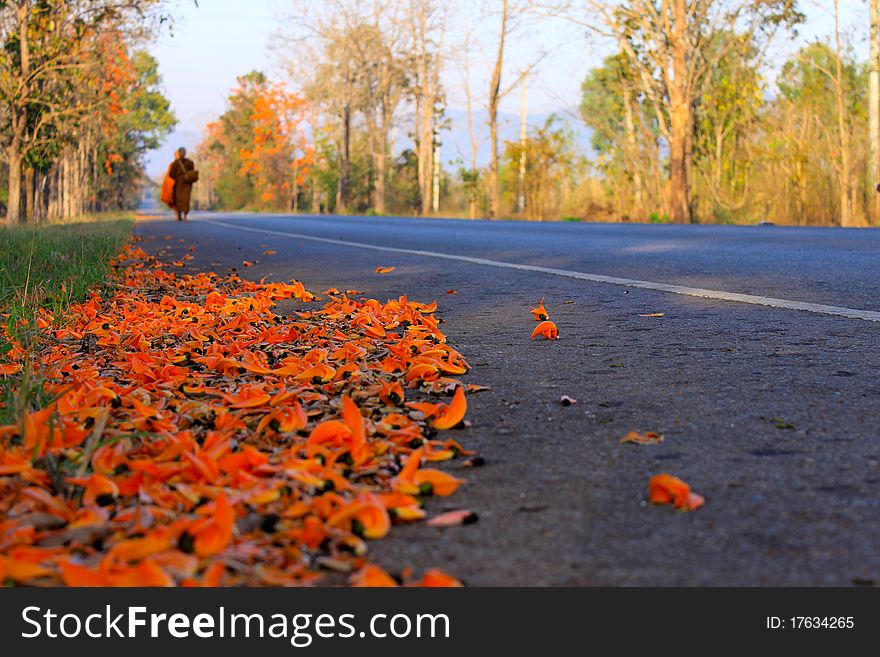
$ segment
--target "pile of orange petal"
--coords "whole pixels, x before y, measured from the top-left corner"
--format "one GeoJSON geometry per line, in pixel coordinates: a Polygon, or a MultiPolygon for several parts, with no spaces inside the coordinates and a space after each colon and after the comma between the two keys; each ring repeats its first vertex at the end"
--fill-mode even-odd
{"type": "Polygon", "coordinates": [[[32,367],[45,381],[45,394],[54,401],[0,429],[0,580],[29,585],[159,586],[300,585],[321,581],[367,585],[459,585],[455,579],[435,569],[416,579],[408,570],[396,579],[367,560],[367,541],[384,537],[393,525],[424,519],[423,498],[453,494],[462,480],[427,464],[471,455],[441,433],[461,424],[467,408],[464,386],[454,378],[469,369],[463,357],[446,343],[431,306],[401,298],[384,303],[329,293],[325,306],[283,317],[272,311],[280,301],[306,304],[316,300],[300,283],[258,283],[212,274],[177,276],[132,244],[114,264],[118,293],[107,299],[96,296],[70,308],[59,323],[45,311],[38,321],[43,341],[33,359],[18,345],[0,363],[4,373],[32,367]],[[449,403],[427,400],[454,392],[449,403]]]}

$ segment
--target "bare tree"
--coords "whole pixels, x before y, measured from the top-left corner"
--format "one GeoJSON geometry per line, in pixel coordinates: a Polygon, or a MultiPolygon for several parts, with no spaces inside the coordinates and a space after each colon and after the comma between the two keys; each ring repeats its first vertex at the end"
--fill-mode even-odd
{"type": "Polygon", "coordinates": [[[288,68],[295,81],[303,88],[315,111],[327,115],[323,125],[335,125],[338,160],[337,208],[344,212],[349,208],[351,191],[352,132],[356,121],[362,119],[367,132],[367,143],[371,168],[372,206],[379,212],[385,212],[387,203],[388,166],[390,159],[389,135],[407,83],[406,59],[403,54],[408,36],[405,5],[401,0],[374,0],[367,2],[352,0],[331,0],[318,4],[302,0],[293,0],[293,10],[285,16],[286,29],[282,37],[282,45],[288,52],[288,68]],[[303,57],[303,49],[311,49],[311,56],[303,57]]]}
{"type": "Polygon", "coordinates": [[[502,5],[496,58],[489,86],[488,103],[488,117],[490,132],[491,157],[489,171],[490,207],[490,216],[498,219],[500,208],[499,161],[498,134],[498,108],[502,97],[501,90],[501,79],[502,75],[506,40],[508,35],[510,15],[508,0],[502,0],[502,5]]]}
{"type": "Polygon", "coordinates": [[[422,214],[428,216],[433,205],[433,186],[436,132],[437,104],[441,100],[440,75],[445,62],[444,46],[447,26],[447,3],[434,0],[411,0],[409,5],[410,49],[412,60],[411,90],[415,113],[415,138],[422,214]]]}
{"type": "Polygon", "coordinates": [[[750,57],[756,64],[762,61],[771,40],[781,27],[793,25],[802,19],[793,0],[575,0],[561,3],[535,3],[546,11],[562,14],[593,32],[606,37],[627,55],[637,73],[640,89],[657,109],[656,121],[669,150],[669,212],[675,222],[692,221],[692,185],[693,141],[696,108],[714,69],[733,48],[739,48],[742,57],[750,57]],[[716,35],[734,33],[739,37],[718,48],[716,35]]]}
{"type": "Polygon", "coordinates": [[[476,219],[480,192],[480,174],[478,164],[479,149],[486,138],[479,139],[477,135],[474,116],[474,103],[471,74],[471,53],[473,45],[473,34],[468,31],[463,42],[461,52],[461,84],[464,95],[469,144],[470,148],[468,166],[462,173],[468,198],[468,216],[472,219],[476,219]]]}
{"type": "Polygon", "coordinates": [[[490,214],[492,218],[498,218],[500,211],[500,203],[501,193],[499,181],[499,132],[498,115],[500,104],[505,97],[522,82],[523,78],[530,74],[537,64],[547,53],[541,52],[537,53],[532,62],[523,68],[506,87],[501,85],[505,64],[506,53],[514,28],[521,23],[531,7],[528,2],[513,2],[509,0],[502,0],[499,16],[498,38],[495,61],[490,80],[487,105],[490,134],[490,154],[489,177],[490,214]]]}

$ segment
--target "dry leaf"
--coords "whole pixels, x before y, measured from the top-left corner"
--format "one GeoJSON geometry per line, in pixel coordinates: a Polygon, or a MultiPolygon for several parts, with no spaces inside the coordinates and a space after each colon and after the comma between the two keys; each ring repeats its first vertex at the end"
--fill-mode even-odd
{"type": "Polygon", "coordinates": [[[621,444],[628,443],[632,443],[642,445],[647,445],[660,444],[664,442],[664,435],[655,432],[649,431],[642,434],[636,431],[631,431],[619,440],[621,444]]]}

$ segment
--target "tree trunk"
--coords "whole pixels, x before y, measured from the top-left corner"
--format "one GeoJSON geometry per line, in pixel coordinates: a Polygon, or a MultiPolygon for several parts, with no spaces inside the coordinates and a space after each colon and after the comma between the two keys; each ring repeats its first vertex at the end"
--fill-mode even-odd
{"type": "Polygon", "coordinates": [[[35,183],[35,172],[33,168],[28,166],[25,169],[23,178],[25,199],[25,222],[36,223],[37,218],[35,204],[35,194],[36,190],[35,183]]]}
{"type": "Polygon", "coordinates": [[[415,104],[416,108],[415,127],[417,158],[417,174],[420,196],[420,211],[423,216],[428,216],[431,205],[431,187],[433,140],[433,121],[434,99],[429,79],[429,56],[427,40],[427,24],[426,7],[421,4],[417,8],[418,14],[413,23],[413,36],[416,55],[416,91],[415,104]]]}
{"type": "Polygon", "coordinates": [[[349,179],[350,173],[350,147],[351,125],[351,111],[350,106],[346,104],[343,111],[343,145],[341,157],[337,194],[336,211],[344,213],[348,211],[350,199],[349,179]]]}
{"type": "Polygon", "coordinates": [[[499,159],[498,146],[498,108],[500,100],[500,86],[503,67],[504,50],[507,30],[508,12],[508,0],[503,0],[500,33],[496,60],[490,83],[488,106],[490,133],[490,151],[491,157],[489,170],[490,218],[498,219],[500,211],[499,159]]]}
{"type": "MultiPolygon", "coordinates": [[[[880,182],[880,0],[870,0],[870,62],[869,85],[869,156],[868,174],[872,189],[880,182]]],[[[873,223],[880,223],[880,194],[874,193],[875,202],[869,204],[869,208],[873,205],[873,223]]]]}
{"type": "Polygon", "coordinates": [[[626,156],[627,164],[633,176],[633,195],[634,201],[631,214],[635,215],[634,219],[642,219],[644,215],[644,200],[642,174],[642,163],[639,157],[639,150],[637,145],[632,105],[632,93],[628,82],[624,80],[622,85],[625,114],[624,122],[627,152],[626,156]]]}
{"type": "MultiPolygon", "coordinates": [[[[22,188],[22,169],[25,147],[25,138],[27,126],[27,106],[19,99],[13,103],[11,110],[11,124],[10,144],[7,149],[9,171],[7,221],[10,225],[21,223],[26,219],[22,214],[21,200],[22,188]]],[[[18,0],[16,10],[16,25],[19,42],[20,74],[17,81],[20,87],[20,96],[26,98],[28,94],[30,71],[30,57],[28,20],[30,13],[30,0],[18,0]]]]}
{"type": "Polygon", "coordinates": [[[672,54],[672,79],[669,89],[670,113],[670,206],[672,220],[679,223],[689,223],[691,219],[691,199],[688,144],[690,140],[688,133],[692,128],[692,107],[688,99],[687,26],[686,0],[673,0],[673,24],[671,44],[672,54]]]}
{"type": "Polygon", "coordinates": [[[315,172],[311,177],[311,212],[315,214],[321,214],[319,180],[315,172]]]}
{"type": "Polygon", "coordinates": [[[525,211],[525,184],[527,160],[527,87],[526,76],[523,76],[522,81],[520,121],[520,144],[519,167],[519,184],[517,208],[518,213],[521,214],[525,211]]]}
{"type": "Polygon", "coordinates": [[[17,143],[15,139],[12,144],[7,149],[8,171],[8,189],[7,222],[11,226],[22,222],[21,209],[22,181],[22,155],[17,143]]]}
{"type": "MultiPolygon", "coordinates": [[[[294,213],[298,212],[299,208],[299,203],[298,199],[299,193],[299,169],[298,165],[294,165],[294,173],[292,183],[292,201],[291,206],[294,213]]],[[[294,155],[295,158],[295,152],[294,155]]]]}
{"type": "Polygon", "coordinates": [[[431,196],[432,200],[431,207],[434,213],[439,213],[440,179],[441,170],[439,150],[439,142],[435,138],[434,143],[434,147],[432,155],[432,192],[431,196]]]}
{"type": "Polygon", "coordinates": [[[377,213],[381,215],[386,213],[388,146],[388,123],[387,119],[383,117],[380,121],[376,135],[373,153],[375,176],[374,201],[374,208],[377,213]]]}
{"type": "Polygon", "coordinates": [[[386,187],[387,167],[386,154],[380,151],[375,157],[375,168],[376,172],[375,189],[375,196],[374,207],[376,212],[381,215],[386,213],[386,187]]]}
{"type": "Polygon", "coordinates": [[[839,173],[840,183],[840,226],[850,226],[852,222],[852,207],[853,191],[851,172],[851,153],[850,134],[844,102],[845,93],[842,68],[842,47],[839,28],[839,0],[835,0],[834,6],[835,14],[836,78],[835,83],[840,153],[839,173]]]}
{"type": "Polygon", "coordinates": [[[61,194],[61,206],[62,210],[61,215],[63,219],[69,219],[73,216],[72,205],[72,160],[69,147],[65,151],[62,163],[62,184],[60,192],[61,194]]]}

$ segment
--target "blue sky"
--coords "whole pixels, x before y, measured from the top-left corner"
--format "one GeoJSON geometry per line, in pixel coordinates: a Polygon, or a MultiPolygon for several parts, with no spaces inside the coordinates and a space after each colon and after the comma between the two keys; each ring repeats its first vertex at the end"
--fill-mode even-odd
{"type": "MultiPolygon", "coordinates": [[[[199,140],[202,127],[223,111],[225,100],[237,77],[255,69],[264,71],[278,79],[283,79],[278,53],[269,47],[281,25],[280,10],[292,5],[284,0],[200,0],[198,9],[190,0],[180,0],[173,33],[164,33],[149,49],[158,59],[166,94],[170,98],[179,121],[177,129],[162,148],[149,155],[148,172],[152,175],[161,174],[177,146],[193,147],[199,140]]],[[[602,58],[601,46],[588,44],[578,27],[544,20],[538,28],[530,28],[528,38],[511,49],[509,72],[514,75],[540,51],[548,51],[529,85],[528,96],[531,122],[539,122],[552,111],[570,120],[583,143],[587,137],[578,124],[576,112],[580,83],[587,71],[602,58]]],[[[449,64],[445,80],[455,135],[446,136],[443,161],[457,158],[466,148],[462,122],[465,113],[454,111],[464,107],[460,70],[456,64],[449,64]]],[[[787,41],[777,44],[775,55],[780,60],[798,44],[826,33],[833,27],[829,15],[820,7],[831,3],[807,0],[802,4],[809,18],[796,42],[787,41]]],[[[855,47],[866,52],[867,10],[865,0],[842,0],[845,26],[855,47]]],[[[484,33],[474,29],[474,41],[485,45],[486,55],[475,52],[472,62],[474,88],[482,90],[491,59],[492,24],[484,33]]],[[[503,117],[511,133],[516,130],[516,118],[519,108],[519,95],[514,93],[502,105],[503,117]]],[[[467,26],[454,23],[452,38],[460,37],[467,26]]]]}

